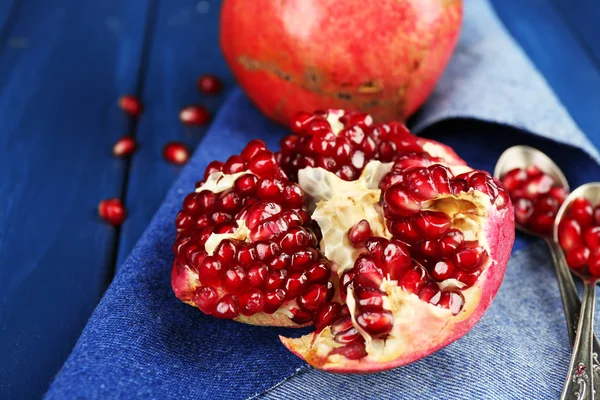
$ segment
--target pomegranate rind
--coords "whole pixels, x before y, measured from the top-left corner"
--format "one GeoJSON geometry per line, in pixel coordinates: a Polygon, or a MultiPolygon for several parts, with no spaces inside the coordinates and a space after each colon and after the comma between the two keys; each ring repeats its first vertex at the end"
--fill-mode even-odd
{"type": "MultiPolygon", "coordinates": [[[[513,205],[509,203],[504,209],[498,210],[494,207],[490,207],[484,227],[485,236],[488,243],[491,262],[482,273],[473,287],[463,292],[466,298],[465,307],[458,315],[452,316],[447,312],[446,320],[439,331],[439,307],[426,305],[431,312],[420,316],[420,322],[411,336],[414,340],[410,341],[397,358],[380,362],[369,355],[357,360],[350,360],[340,356],[334,356],[334,360],[318,355],[318,348],[312,347],[318,334],[312,333],[296,339],[279,336],[283,345],[296,355],[314,367],[328,372],[345,373],[367,373],[388,370],[414,362],[431,354],[464,336],[479,320],[491,304],[503,280],[515,237],[513,205]]],[[[319,334],[331,337],[331,333],[326,329],[319,334]]]]}

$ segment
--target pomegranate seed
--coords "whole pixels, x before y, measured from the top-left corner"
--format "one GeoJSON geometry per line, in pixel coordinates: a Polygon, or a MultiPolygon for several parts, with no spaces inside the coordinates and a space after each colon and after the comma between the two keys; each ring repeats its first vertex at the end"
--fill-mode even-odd
{"type": "Polygon", "coordinates": [[[263,293],[259,290],[254,288],[250,288],[245,291],[239,295],[240,311],[243,315],[250,316],[262,311],[265,305],[265,297],[263,293]]]}
{"type": "Polygon", "coordinates": [[[296,323],[299,324],[306,324],[312,321],[313,315],[313,313],[305,311],[299,308],[295,307],[294,307],[289,310],[292,314],[292,316],[291,320],[296,323]]]}
{"type": "Polygon", "coordinates": [[[443,291],[440,299],[437,305],[449,309],[453,315],[457,315],[463,307],[464,303],[464,299],[460,293],[454,292],[449,292],[443,291]]]}
{"type": "Polygon", "coordinates": [[[219,301],[216,306],[213,312],[213,316],[219,318],[224,318],[229,319],[236,318],[239,314],[240,309],[239,300],[237,296],[232,294],[226,294],[219,301]]]}
{"type": "Polygon", "coordinates": [[[260,262],[255,262],[246,270],[246,274],[249,285],[255,288],[262,288],[266,281],[268,273],[269,273],[268,268],[264,263],[260,262]]]}
{"type": "Polygon", "coordinates": [[[176,165],[182,165],[188,162],[190,156],[190,152],[186,145],[180,142],[168,142],[163,148],[163,156],[166,161],[176,165]]]}
{"type": "Polygon", "coordinates": [[[353,324],[351,319],[348,315],[348,317],[341,318],[331,325],[331,331],[333,335],[337,335],[339,333],[345,332],[353,328],[353,324]]]}
{"type": "Polygon", "coordinates": [[[202,75],[198,78],[197,83],[198,88],[201,93],[208,94],[215,94],[219,93],[223,89],[223,85],[220,79],[214,75],[206,74],[207,75],[202,75]]]}
{"type": "Polygon", "coordinates": [[[137,118],[142,112],[142,107],[141,103],[137,97],[130,95],[124,95],[119,99],[118,103],[120,108],[125,112],[132,117],[137,118]]]}
{"type": "Polygon", "coordinates": [[[334,339],[337,342],[343,344],[349,344],[357,340],[360,336],[360,334],[356,328],[352,327],[347,330],[335,334],[334,339]]]}
{"type": "Polygon", "coordinates": [[[125,157],[129,156],[135,152],[137,145],[134,138],[130,136],[124,136],[117,141],[114,145],[112,151],[115,156],[120,157],[125,157]]]}
{"type": "Polygon", "coordinates": [[[316,311],[318,307],[326,301],[328,296],[328,287],[324,285],[315,284],[310,286],[305,293],[298,297],[297,301],[299,306],[306,311],[312,312],[316,311]]]}
{"type": "Polygon", "coordinates": [[[530,218],[534,210],[532,201],[526,198],[519,198],[514,202],[515,215],[515,219],[520,225],[527,226],[529,222],[529,218],[530,218]]]}
{"type": "Polygon", "coordinates": [[[373,337],[379,338],[387,335],[392,330],[393,324],[393,317],[390,311],[370,307],[366,307],[358,313],[356,321],[359,326],[373,337]]]}
{"type": "Polygon", "coordinates": [[[348,237],[350,242],[352,246],[356,248],[360,248],[367,239],[373,235],[369,222],[367,220],[363,219],[349,229],[348,233],[348,237]]]}
{"type": "Polygon", "coordinates": [[[235,245],[232,240],[228,239],[223,239],[217,246],[214,252],[214,254],[218,261],[223,265],[230,265],[235,260],[236,256],[236,252],[237,250],[235,245]]]}
{"type": "Polygon", "coordinates": [[[320,260],[305,272],[307,278],[310,283],[325,283],[329,280],[331,273],[331,266],[327,260],[320,260]]]}
{"type": "Polygon", "coordinates": [[[530,225],[533,229],[535,231],[541,234],[548,234],[552,233],[553,229],[554,221],[556,216],[556,212],[545,212],[536,210],[533,214],[530,219],[530,225]]]}
{"type": "Polygon", "coordinates": [[[442,256],[449,257],[456,252],[457,249],[463,244],[464,240],[464,236],[461,231],[455,229],[451,229],[442,236],[439,240],[438,244],[439,250],[442,256]]]}
{"type": "Polygon", "coordinates": [[[419,298],[422,300],[434,305],[438,303],[441,297],[441,291],[438,285],[432,282],[424,286],[419,293],[419,298]]]}
{"type": "Polygon", "coordinates": [[[468,246],[464,247],[459,250],[455,253],[453,257],[453,261],[454,265],[462,269],[467,271],[471,271],[480,267],[483,263],[487,257],[487,252],[482,248],[476,245],[476,241],[474,247],[468,246]]]}
{"type": "Polygon", "coordinates": [[[127,214],[125,209],[120,199],[116,198],[111,198],[103,200],[99,203],[98,210],[99,215],[106,221],[112,225],[117,226],[122,224],[126,218],[127,214]]]}
{"type": "Polygon", "coordinates": [[[307,282],[307,278],[304,274],[298,273],[294,273],[289,276],[288,280],[285,285],[285,289],[287,293],[286,298],[289,300],[294,298],[304,292],[307,282]]]}
{"type": "Polygon", "coordinates": [[[315,313],[313,319],[313,325],[315,326],[316,332],[320,332],[322,330],[327,326],[331,325],[339,316],[342,308],[340,304],[335,302],[327,302],[322,304],[321,304],[315,313]]]}
{"type": "Polygon", "coordinates": [[[587,247],[592,251],[600,247],[600,226],[586,227],[583,234],[584,241],[587,247]]]}
{"type": "Polygon", "coordinates": [[[570,249],[566,251],[566,259],[569,266],[574,269],[578,269],[583,267],[587,265],[589,256],[590,256],[590,250],[586,247],[581,246],[570,249]]]}
{"type": "Polygon", "coordinates": [[[568,215],[576,220],[582,228],[584,228],[592,224],[594,219],[593,213],[593,209],[589,200],[585,198],[576,198],[569,206],[568,215]]]}
{"type": "Polygon", "coordinates": [[[218,300],[218,295],[215,289],[209,286],[199,286],[195,291],[193,296],[193,300],[196,305],[200,310],[206,314],[212,314],[217,304],[218,300]]]}
{"type": "Polygon", "coordinates": [[[426,276],[425,272],[422,267],[418,266],[414,266],[406,272],[399,282],[399,286],[408,292],[417,294],[426,283],[426,276]]]}
{"type": "Polygon", "coordinates": [[[270,151],[266,150],[260,151],[251,158],[248,163],[248,166],[251,171],[260,176],[271,176],[275,173],[278,168],[278,165],[275,156],[270,151]]]}
{"type": "Polygon", "coordinates": [[[383,248],[383,270],[385,275],[391,280],[399,280],[405,271],[411,264],[411,258],[407,246],[401,242],[394,239],[383,248]]]}
{"type": "Polygon", "coordinates": [[[508,172],[503,176],[501,180],[506,189],[510,192],[520,188],[524,185],[528,177],[526,171],[522,169],[517,168],[508,172]]]}
{"type": "Polygon", "coordinates": [[[387,296],[385,292],[375,288],[357,286],[354,293],[358,301],[358,305],[361,307],[373,306],[382,309],[384,301],[384,297],[387,296]]]}
{"type": "Polygon", "coordinates": [[[559,238],[559,242],[561,246],[564,250],[569,250],[578,247],[582,246],[581,235],[581,228],[578,222],[574,219],[569,218],[565,218],[560,222],[558,232],[559,238]]]}
{"type": "Polygon", "coordinates": [[[198,272],[200,280],[203,284],[212,284],[219,283],[222,275],[224,271],[221,263],[216,257],[212,256],[206,256],[199,265],[198,272]]]}
{"type": "Polygon", "coordinates": [[[350,360],[358,360],[366,357],[368,353],[367,353],[364,342],[360,341],[353,341],[355,342],[343,347],[333,349],[330,354],[338,354],[350,360]]]}
{"type": "Polygon", "coordinates": [[[208,123],[210,119],[210,114],[206,108],[200,105],[191,105],[185,107],[180,111],[179,116],[181,122],[186,125],[193,126],[200,126],[204,125],[208,123]]]}
{"type": "Polygon", "coordinates": [[[591,274],[596,277],[600,276],[600,249],[597,248],[592,251],[588,261],[588,267],[590,274],[591,274]]]}
{"type": "MultiPolygon", "coordinates": [[[[278,289],[282,288],[287,280],[287,270],[275,270],[269,272],[266,278],[265,286],[267,290],[271,290],[278,289]]],[[[250,271],[248,271],[249,278],[250,280],[250,271]]]]}
{"type": "Polygon", "coordinates": [[[468,288],[473,286],[476,282],[481,272],[482,271],[476,271],[472,273],[470,273],[463,271],[457,271],[455,274],[454,278],[461,282],[465,285],[464,288],[468,288]]]}
{"type": "Polygon", "coordinates": [[[455,267],[450,261],[446,260],[444,261],[440,261],[436,263],[434,267],[430,272],[432,278],[439,282],[443,281],[452,277],[455,267]]]}
{"type": "Polygon", "coordinates": [[[271,314],[275,312],[284,303],[286,296],[286,292],[282,289],[277,289],[271,292],[267,292],[265,295],[265,303],[264,310],[267,314],[271,314]]]}
{"type": "Polygon", "coordinates": [[[445,214],[441,212],[431,211],[423,211],[416,215],[414,221],[414,227],[416,232],[423,237],[429,239],[437,239],[443,235],[449,228],[451,224],[450,218],[445,214]]]}

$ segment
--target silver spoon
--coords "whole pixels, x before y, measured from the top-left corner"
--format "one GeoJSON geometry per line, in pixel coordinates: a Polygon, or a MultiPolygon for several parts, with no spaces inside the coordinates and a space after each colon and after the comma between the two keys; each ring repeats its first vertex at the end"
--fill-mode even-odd
{"type": "MultiPolygon", "coordinates": [[[[596,380],[595,374],[598,367],[594,362],[598,354],[593,347],[593,331],[596,285],[599,279],[588,274],[573,270],[572,272],[583,280],[584,284],[583,298],[577,326],[577,331],[566,381],[560,400],[594,399],[596,380]]],[[[579,197],[587,198],[594,205],[600,204],[600,183],[588,183],[576,189],[568,196],[558,212],[554,225],[554,240],[558,243],[558,228],[561,221],[572,201],[579,197]]]]}
{"type": "MultiPolygon", "coordinates": [[[[516,223],[517,230],[529,235],[540,237],[544,239],[550,251],[555,268],[564,309],[570,343],[573,347],[575,339],[578,319],[581,304],[575,284],[560,247],[551,235],[544,236],[531,231],[516,223]]],[[[499,179],[512,169],[519,168],[526,168],[533,165],[549,175],[568,192],[569,188],[568,182],[560,169],[550,158],[540,151],[528,146],[519,145],[507,149],[499,158],[494,171],[494,177],[499,179]]],[[[600,344],[594,335],[593,347],[595,353],[600,354],[600,344]]],[[[596,381],[600,386],[600,374],[596,381]]]]}

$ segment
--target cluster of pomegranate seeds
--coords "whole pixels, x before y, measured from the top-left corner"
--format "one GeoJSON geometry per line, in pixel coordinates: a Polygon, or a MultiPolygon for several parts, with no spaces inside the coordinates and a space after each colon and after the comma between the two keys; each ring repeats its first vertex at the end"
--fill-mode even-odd
{"type": "Polygon", "coordinates": [[[126,113],[133,118],[137,118],[141,114],[143,109],[142,105],[140,101],[136,96],[130,95],[123,95],[118,101],[119,107],[126,113]]]}
{"type": "Polygon", "coordinates": [[[169,142],[164,145],[162,153],[165,160],[170,163],[177,165],[181,165],[186,164],[190,157],[190,151],[184,143],[180,142],[169,142]]]}
{"type": "Polygon", "coordinates": [[[223,85],[220,79],[214,75],[206,74],[207,75],[202,75],[198,78],[197,83],[198,90],[202,93],[207,94],[215,94],[219,93],[223,89],[223,85]]]}
{"type": "Polygon", "coordinates": [[[313,114],[302,112],[295,115],[291,122],[291,128],[294,134],[285,137],[281,142],[281,149],[278,153],[278,159],[281,166],[291,179],[296,180],[298,171],[306,167],[321,167],[348,181],[357,179],[368,162],[372,160],[378,160],[382,162],[391,162],[399,154],[403,152],[422,152],[423,148],[403,124],[394,122],[385,124],[374,124],[370,115],[356,112],[346,112],[339,110],[317,111],[313,114]]]}
{"type": "Polygon", "coordinates": [[[120,199],[116,198],[109,198],[101,201],[98,206],[98,212],[100,216],[106,221],[112,225],[117,226],[122,224],[126,218],[127,215],[124,207],[120,199]]]}
{"type": "Polygon", "coordinates": [[[179,117],[181,122],[186,125],[193,126],[201,126],[207,124],[210,120],[210,114],[204,106],[200,105],[191,105],[183,108],[180,112],[179,117]]]}
{"type": "Polygon", "coordinates": [[[112,152],[117,157],[127,157],[133,154],[137,148],[137,144],[135,140],[132,136],[124,136],[117,141],[113,147],[112,152]]]}
{"type": "Polygon", "coordinates": [[[531,166],[525,169],[516,168],[506,173],[501,179],[512,200],[514,205],[516,222],[522,226],[530,230],[539,234],[546,235],[551,234],[553,226],[558,210],[565,199],[567,195],[566,191],[549,175],[545,173],[535,166],[531,166]]]}
{"type": "Polygon", "coordinates": [[[568,265],[575,270],[583,270],[587,265],[587,271],[592,275],[596,277],[600,277],[600,204],[594,208],[588,199],[582,198],[577,198],[570,204],[565,217],[564,216],[558,228],[559,242],[564,252],[568,265]]]}

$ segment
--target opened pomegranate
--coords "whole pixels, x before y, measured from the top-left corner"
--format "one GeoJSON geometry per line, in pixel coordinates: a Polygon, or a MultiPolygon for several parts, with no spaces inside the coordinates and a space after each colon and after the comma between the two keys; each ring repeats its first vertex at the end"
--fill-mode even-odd
{"type": "Polygon", "coordinates": [[[296,0],[282,1],[260,0],[224,0],[221,11],[220,42],[227,63],[240,84],[248,95],[266,115],[285,124],[297,110],[311,110],[331,107],[371,113],[377,121],[404,120],[421,106],[432,91],[448,62],[456,45],[462,19],[462,0],[296,0]]]}
{"type": "Polygon", "coordinates": [[[315,325],[316,331],[298,339],[280,338],[286,347],[318,369],[342,372],[370,372],[393,368],[421,358],[461,337],[476,323],[491,302],[503,278],[514,237],[513,207],[503,185],[486,172],[473,170],[447,146],[414,136],[400,123],[373,124],[369,115],[332,110],[299,115],[292,120],[294,134],[282,139],[282,149],[276,155],[267,150],[261,141],[251,141],[240,155],[210,163],[195,192],[187,196],[175,223],[179,232],[174,247],[176,255],[172,272],[173,289],[179,298],[207,314],[254,324],[289,326],[315,325]],[[325,160],[342,147],[351,157],[339,157],[335,164],[325,160]],[[356,156],[364,159],[363,165],[352,164],[356,156]],[[352,167],[351,175],[342,171],[352,167]]]}
{"type": "Polygon", "coordinates": [[[509,194],[514,205],[516,222],[528,229],[541,235],[548,235],[552,233],[554,223],[558,210],[568,194],[563,187],[552,178],[552,177],[535,166],[531,166],[525,169],[517,168],[511,170],[501,177],[501,180],[509,194]]]}
{"type": "Polygon", "coordinates": [[[577,198],[570,203],[566,215],[560,222],[558,231],[559,237],[559,242],[564,252],[567,263],[573,269],[581,272],[585,274],[590,274],[595,277],[600,277],[600,204],[594,208],[588,199],[582,198],[577,198]]]}

